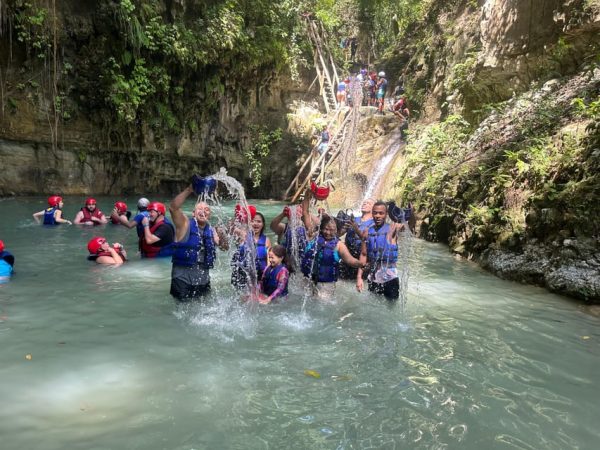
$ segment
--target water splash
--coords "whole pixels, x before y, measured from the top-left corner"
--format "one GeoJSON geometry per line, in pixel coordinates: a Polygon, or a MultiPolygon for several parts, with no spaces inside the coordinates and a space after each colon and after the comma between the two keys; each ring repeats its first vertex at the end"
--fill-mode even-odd
{"type": "MultiPolygon", "coordinates": [[[[252,229],[248,223],[237,219],[231,220],[224,216],[223,208],[221,206],[219,197],[215,190],[215,194],[210,198],[219,206],[218,210],[219,214],[219,223],[227,233],[229,241],[238,244],[230,247],[229,257],[232,261],[236,252],[242,245],[246,248],[242,259],[235,262],[233,264],[239,265],[246,277],[246,288],[248,296],[255,297],[257,293],[258,277],[256,264],[257,250],[252,229]]],[[[251,216],[248,202],[246,198],[244,188],[240,182],[227,174],[227,170],[221,166],[220,171],[210,176],[222,184],[227,190],[227,195],[238,203],[249,219],[251,216]]]]}

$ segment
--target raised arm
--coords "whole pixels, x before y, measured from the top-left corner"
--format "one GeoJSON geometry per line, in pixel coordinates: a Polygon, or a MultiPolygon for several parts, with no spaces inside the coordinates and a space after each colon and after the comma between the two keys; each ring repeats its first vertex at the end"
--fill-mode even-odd
{"type": "Polygon", "coordinates": [[[318,231],[318,225],[315,227],[309,210],[310,200],[312,193],[308,188],[305,193],[304,198],[302,202],[302,220],[306,230],[308,240],[312,240],[314,236],[318,231]]]}
{"type": "Polygon", "coordinates": [[[277,236],[281,236],[285,231],[285,224],[281,223],[281,222],[285,216],[285,209],[281,213],[274,217],[270,224],[270,228],[277,236]]]}
{"type": "Polygon", "coordinates": [[[226,231],[223,227],[217,226],[213,228],[213,238],[215,243],[221,250],[225,251],[229,250],[229,240],[226,231]]]}
{"type": "Polygon", "coordinates": [[[387,240],[392,244],[398,243],[397,242],[398,236],[400,232],[404,230],[405,227],[403,223],[401,223],[391,222],[389,230],[387,236],[387,240]]]}
{"type": "Polygon", "coordinates": [[[175,240],[179,242],[185,237],[189,227],[189,222],[181,208],[186,199],[193,193],[193,189],[191,185],[187,187],[172,200],[169,206],[171,217],[175,226],[176,230],[175,240]]]}

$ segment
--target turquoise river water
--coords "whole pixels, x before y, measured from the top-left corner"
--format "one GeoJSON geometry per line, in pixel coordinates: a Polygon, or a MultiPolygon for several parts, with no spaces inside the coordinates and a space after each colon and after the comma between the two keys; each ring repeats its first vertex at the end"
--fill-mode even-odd
{"type": "MultiPolygon", "coordinates": [[[[136,231],[109,225],[97,228],[68,227],[45,228],[34,224],[30,214],[45,207],[45,198],[0,200],[0,237],[16,258],[16,272],[11,282],[0,286],[0,449],[444,449],[600,449],[600,397],[598,387],[600,368],[600,319],[589,314],[579,304],[537,288],[499,280],[470,263],[452,258],[444,246],[413,240],[406,307],[391,305],[369,294],[357,294],[350,283],[339,283],[334,305],[304,300],[300,288],[282,305],[240,304],[230,286],[228,260],[224,253],[212,275],[213,298],[205,303],[179,308],[169,296],[170,262],[166,260],[142,261],[136,254],[136,231]],[[125,244],[132,260],[119,268],[98,266],[86,260],[88,238],[101,234],[125,244]]],[[[257,202],[269,220],[281,210],[281,203],[257,202]]],[[[84,199],[66,198],[65,215],[71,220],[84,199]]],[[[99,198],[100,208],[108,212],[115,198],[99,198]]]]}

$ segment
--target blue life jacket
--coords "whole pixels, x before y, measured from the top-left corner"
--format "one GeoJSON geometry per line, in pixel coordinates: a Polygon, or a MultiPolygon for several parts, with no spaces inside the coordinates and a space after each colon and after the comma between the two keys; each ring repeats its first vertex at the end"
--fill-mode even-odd
{"type": "MultiPolygon", "coordinates": [[[[136,223],[136,230],[139,238],[144,236],[144,228],[142,224],[143,217],[147,217],[149,220],[149,212],[147,211],[140,211],[133,219],[136,223]]],[[[166,218],[165,216],[165,220],[166,222],[166,218]]]]}
{"type": "Polygon", "coordinates": [[[387,239],[387,235],[390,227],[387,223],[377,230],[376,230],[374,225],[370,226],[369,228],[367,244],[367,257],[369,263],[379,263],[383,262],[396,264],[398,257],[398,248],[397,244],[390,244],[387,239]]]}
{"type": "Polygon", "coordinates": [[[54,216],[55,212],[58,208],[56,207],[49,207],[45,209],[44,213],[44,217],[43,224],[46,225],[57,225],[57,223],[54,216]]]}
{"type": "MultiPolygon", "coordinates": [[[[267,266],[267,258],[266,235],[261,234],[256,244],[256,251],[255,266],[258,281],[261,278],[262,274],[267,266]]],[[[248,269],[247,259],[248,243],[244,242],[237,249],[232,258],[232,268],[234,269],[245,271],[248,269]]],[[[247,238],[250,239],[254,239],[253,234],[247,238]]]]}
{"type": "MultiPolygon", "coordinates": [[[[345,242],[351,254],[356,258],[360,255],[360,251],[362,242],[360,236],[356,234],[355,229],[349,226],[346,233],[345,242]]],[[[358,225],[360,230],[363,231],[373,225],[373,220],[372,218],[362,222],[360,218],[354,218],[354,220],[358,225]]]]}
{"type": "Polygon", "coordinates": [[[259,277],[263,273],[267,266],[267,253],[266,241],[267,237],[263,234],[261,234],[256,245],[256,264],[257,274],[259,277]]]}
{"type": "Polygon", "coordinates": [[[175,265],[192,267],[190,266],[200,265],[206,269],[210,269],[214,267],[214,262],[216,258],[216,250],[213,235],[212,227],[207,223],[201,235],[195,218],[189,218],[189,236],[187,241],[183,242],[177,242],[173,243],[174,253],[173,251],[172,263],[175,265]],[[202,248],[204,249],[204,261],[198,261],[199,255],[202,248]]]}
{"type": "Polygon", "coordinates": [[[1,253],[0,251],[0,260],[3,260],[7,262],[11,267],[15,265],[14,264],[15,259],[13,255],[9,252],[5,250],[4,249],[1,253]]]}
{"type": "Polygon", "coordinates": [[[380,85],[379,86],[377,93],[381,95],[385,95],[387,89],[387,85],[388,85],[387,79],[384,78],[380,85]]]}
{"type": "MultiPolygon", "coordinates": [[[[288,223],[283,238],[280,243],[282,245],[286,248],[288,255],[293,255],[293,231],[288,223]]],[[[301,227],[296,228],[296,240],[298,247],[299,251],[298,252],[301,258],[307,243],[306,231],[303,226],[299,226],[301,227]]]]}
{"type": "Polygon", "coordinates": [[[333,240],[326,241],[323,236],[319,235],[316,242],[310,242],[307,246],[301,261],[301,270],[304,275],[311,278],[315,282],[333,282],[337,281],[339,273],[339,264],[340,258],[336,248],[339,240],[336,236],[333,240]]]}
{"type": "MultiPolygon", "coordinates": [[[[272,266],[268,266],[265,271],[262,280],[262,287],[263,293],[269,296],[276,290],[278,286],[278,282],[277,277],[281,270],[286,267],[282,264],[280,264],[274,268],[272,266]]],[[[288,295],[288,288],[287,283],[284,290],[279,296],[283,297],[288,295]]]]}

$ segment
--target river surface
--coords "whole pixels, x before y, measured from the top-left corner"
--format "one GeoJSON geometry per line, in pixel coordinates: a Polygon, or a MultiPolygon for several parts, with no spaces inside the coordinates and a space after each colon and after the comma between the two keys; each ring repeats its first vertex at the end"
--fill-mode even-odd
{"type": "MultiPolygon", "coordinates": [[[[46,206],[43,198],[1,200],[0,238],[16,256],[16,272],[11,282],[0,286],[0,449],[404,449],[408,448],[507,449],[597,449],[600,445],[600,397],[598,387],[600,368],[600,321],[574,302],[541,289],[504,281],[487,274],[470,262],[454,259],[444,246],[413,240],[406,306],[391,305],[369,294],[357,294],[350,283],[339,283],[334,305],[305,301],[296,283],[286,304],[264,306],[240,304],[230,286],[228,262],[224,253],[212,275],[213,298],[207,303],[178,308],[169,295],[170,265],[168,260],[141,261],[136,254],[136,231],[114,226],[87,228],[63,226],[50,228],[34,225],[30,215],[46,206]],[[100,234],[125,244],[132,260],[119,268],[101,267],[86,261],[88,238],[100,234]]],[[[66,198],[65,215],[71,220],[84,198],[66,198]]],[[[281,204],[258,202],[259,208],[270,220],[281,208],[281,204]]],[[[115,199],[99,198],[99,206],[107,213],[115,199]]]]}

